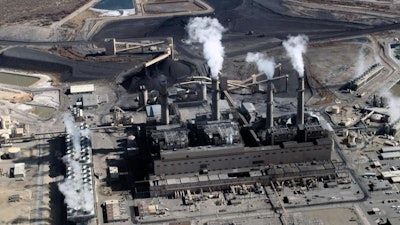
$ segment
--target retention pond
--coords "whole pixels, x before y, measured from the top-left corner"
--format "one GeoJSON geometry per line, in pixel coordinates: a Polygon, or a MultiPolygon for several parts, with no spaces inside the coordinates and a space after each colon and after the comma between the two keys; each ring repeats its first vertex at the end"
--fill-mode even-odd
{"type": "Polygon", "coordinates": [[[34,84],[35,83],[41,79],[38,77],[30,76],[26,75],[16,74],[10,73],[0,72],[0,84],[6,84],[20,86],[27,87],[34,84]]]}

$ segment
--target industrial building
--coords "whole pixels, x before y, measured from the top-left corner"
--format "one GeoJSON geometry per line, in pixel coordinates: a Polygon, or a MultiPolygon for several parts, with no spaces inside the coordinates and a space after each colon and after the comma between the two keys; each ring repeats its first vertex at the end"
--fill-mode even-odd
{"type": "MultiPolygon", "coordinates": [[[[274,117],[272,108],[273,96],[272,91],[273,85],[268,84],[266,118],[254,118],[257,113],[250,105],[243,105],[250,109],[245,111],[254,117],[240,123],[253,122],[258,126],[241,127],[238,121],[244,119],[238,113],[231,109],[221,112],[220,103],[226,99],[220,100],[221,95],[229,100],[226,88],[218,81],[211,78],[211,113],[191,113],[192,118],[188,122],[179,120],[186,105],[190,106],[189,102],[185,104],[175,104],[166,100],[170,97],[165,84],[161,85],[159,107],[147,106],[147,114],[159,117],[157,125],[147,126],[146,131],[150,151],[153,159],[152,164],[153,169],[148,182],[150,196],[170,195],[181,190],[189,189],[195,191],[203,188],[224,189],[233,184],[258,182],[265,183],[276,180],[309,178],[322,177],[327,178],[335,176],[335,166],[330,162],[333,143],[327,130],[322,126],[317,118],[304,112],[304,78],[300,77],[299,81],[297,114],[280,118],[274,117]],[[174,115],[167,109],[174,108],[174,115]],[[259,143],[254,145],[248,143],[259,143]]],[[[204,101],[206,95],[202,89],[197,99],[204,101]]]]}
{"type": "Polygon", "coordinates": [[[24,178],[25,176],[25,163],[16,163],[14,166],[14,171],[13,176],[16,178],[24,178]]]}
{"type": "MultiPolygon", "coordinates": [[[[182,191],[186,190],[197,191],[210,189],[215,190],[224,190],[229,189],[230,186],[240,184],[253,184],[257,182],[265,184],[268,184],[272,181],[281,181],[286,180],[299,181],[321,177],[327,178],[331,177],[335,174],[336,170],[332,162],[328,161],[320,161],[312,163],[295,163],[275,165],[263,165],[241,168],[218,170],[211,170],[204,173],[191,173],[175,175],[151,176],[149,184],[150,196],[173,196],[182,191]]],[[[216,162],[221,162],[217,160],[216,162]]]]}
{"type": "Polygon", "coordinates": [[[73,94],[77,94],[90,93],[94,92],[95,89],[94,84],[86,84],[82,85],[74,85],[70,86],[70,93],[73,94]]]}
{"type": "Polygon", "coordinates": [[[361,87],[374,78],[384,67],[379,63],[375,63],[364,72],[356,78],[345,85],[346,87],[346,88],[356,91],[361,87]]]}
{"type": "Polygon", "coordinates": [[[128,219],[128,217],[126,211],[127,210],[125,206],[125,208],[120,206],[121,202],[119,200],[115,199],[111,199],[104,202],[103,204],[105,216],[105,223],[114,223],[118,222],[127,221],[128,219]],[[124,212],[126,213],[121,213],[121,211],[124,212]]]}
{"type": "Polygon", "coordinates": [[[179,151],[162,151],[160,160],[154,160],[154,175],[170,175],[201,172],[205,170],[210,171],[229,169],[248,168],[268,164],[277,164],[298,163],[302,162],[330,160],[330,150],[332,147],[332,142],[328,139],[324,139],[317,142],[307,142],[303,143],[291,142],[285,142],[282,147],[278,145],[271,146],[251,147],[245,147],[240,144],[236,145],[218,146],[208,146],[192,147],[184,149],[179,149],[179,151]]]}
{"type": "Polygon", "coordinates": [[[94,109],[98,107],[98,96],[94,94],[83,94],[82,97],[82,105],[83,109],[94,109]]]}

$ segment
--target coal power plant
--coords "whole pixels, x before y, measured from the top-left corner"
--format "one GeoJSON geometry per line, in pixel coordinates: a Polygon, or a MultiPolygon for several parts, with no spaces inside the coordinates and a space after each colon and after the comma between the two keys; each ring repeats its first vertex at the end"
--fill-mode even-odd
{"type": "Polygon", "coordinates": [[[138,138],[143,144],[138,146],[139,154],[131,157],[132,164],[138,163],[143,166],[135,168],[146,168],[145,175],[135,181],[134,192],[136,196],[174,196],[178,193],[189,191],[197,192],[203,189],[223,190],[234,184],[251,184],[258,182],[265,184],[290,179],[298,181],[309,178],[329,179],[335,176],[335,168],[331,160],[333,141],[325,122],[305,110],[305,94],[306,88],[302,55],[305,51],[308,39],[304,36],[289,37],[286,48],[289,57],[293,58],[292,65],[295,70],[291,76],[297,81],[297,89],[291,92],[297,92],[297,113],[282,113],[273,109],[278,106],[273,95],[278,90],[291,91],[288,85],[289,75],[281,75],[282,63],[275,64],[274,58],[262,53],[248,53],[246,63],[256,65],[259,73],[241,81],[233,80],[221,72],[224,50],[221,43],[221,36],[224,29],[214,18],[195,18],[190,20],[187,27],[190,43],[203,45],[204,56],[207,62],[206,69],[209,74],[189,76],[181,83],[170,83],[164,74],[154,75],[159,78],[152,86],[157,87],[152,98],[144,85],[140,86],[139,104],[146,110],[146,121],[137,132],[138,138]],[[239,88],[261,94],[266,106],[260,109],[251,102],[242,101],[240,109],[230,92],[239,88]],[[285,166],[299,168],[296,173],[276,169],[285,166]],[[260,88],[262,84],[266,84],[265,91],[260,88]],[[216,33],[212,37],[207,34],[216,33]],[[278,74],[274,77],[276,70],[278,74]]]}
{"type": "MultiPolygon", "coordinates": [[[[322,169],[308,175],[310,177],[327,177],[334,174],[335,170],[330,160],[333,147],[333,142],[327,130],[320,125],[321,121],[304,111],[304,77],[299,77],[298,82],[298,100],[297,113],[278,117],[273,115],[273,80],[268,81],[265,99],[267,99],[266,118],[256,118],[253,125],[247,121],[242,121],[244,117],[240,113],[229,107],[230,95],[221,88],[221,80],[212,79],[209,83],[209,91],[212,97],[210,104],[203,104],[203,108],[209,108],[207,113],[194,113],[195,109],[191,110],[191,102],[172,103],[165,107],[161,107],[161,119],[159,125],[146,126],[146,137],[151,149],[152,166],[147,183],[148,187],[137,187],[137,194],[153,196],[167,196],[183,190],[197,191],[203,188],[223,189],[235,183],[247,183],[260,182],[265,183],[287,179],[287,173],[277,174],[274,165],[312,163],[322,169]],[[172,113],[167,108],[174,108],[175,113],[175,123],[169,123],[164,120],[167,114],[172,113]],[[193,114],[191,120],[183,121],[183,114],[189,112],[193,114]]],[[[298,174],[290,174],[290,179],[304,179],[303,174],[300,170],[298,174]]],[[[196,101],[204,101],[203,94],[201,90],[196,101]]],[[[161,93],[161,104],[165,103],[164,97],[161,93]]],[[[205,76],[203,80],[209,80],[205,76]]]]}
{"type": "Polygon", "coordinates": [[[133,199],[164,197],[175,199],[184,198],[184,206],[191,202],[191,193],[200,193],[205,190],[225,192],[240,187],[240,192],[251,188],[262,193],[260,186],[267,186],[288,181],[301,184],[313,180],[335,180],[338,168],[331,160],[334,143],[329,124],[311,111],[306,110],[309,89],[302,59],[308,39],[304,36],[289,37],[283,44],[292,63],[275,63],[275,59],[265,53],[248,53],[243,62],[245,68],[251,68],[252,72],[246,71],[241,79],[235,79],[232,74],[223,72],[225,50],[222,45],[222,34],[226,30],[216,19],[196,17],[190,20],[186,28],[188,33],[187,46],[202,47],[205,62],[195,63],[188,59],[178,60],[173,52],[174,40],[141,40],[122,42],[111,39],[105,39],[105,61],[120,58],[123,65],[135,54],[149,54],[143,62],[131,69],[116,73],[111,87],[104,88],[104,83],[109,84],[111,78],[102,83],[71,85],[64,92],[69,101],[68,112],[62,115],[64,130],[58,133],[63,133],[65,152],[56,153],[62,164],[64,178],[57,183],[58,190],[64,197],[66,221],[78,224],[90,224],[103,215],[103,221],[124,222],[133,214],[137,222],[145,208],[138,203],[128,206],[129,194],[133,199]],[[281,103],[284,98],[290,99],[290,105],[281,103]],[[135,212],[128,213],[128,207],[135,212]],[[112,140],[107,140],[107,136],[112,136],[112,140]],[[119,193],[119,197],[110,198],[119,193]]]}
{"type": "Polygon", "coordinates": [[[338,0],[315,1],[215,0],[88,1],[78,0],[55,1],[43,0],[31,7],[21,1],[5,1],[0,19],[0,189],[1,196],[0,224],[83,225],[119,225],[134,224],[163,225],[217,225],[260,224],[264,225],[327,224],[396,224],[400,214],[400,109],[400,1],[338,0]]]}

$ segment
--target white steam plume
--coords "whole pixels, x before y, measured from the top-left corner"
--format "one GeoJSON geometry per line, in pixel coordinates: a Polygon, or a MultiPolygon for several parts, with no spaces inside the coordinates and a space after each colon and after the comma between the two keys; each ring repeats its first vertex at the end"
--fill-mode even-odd
{"type": "Polygon", "coordinates": [[[69,134],[71,138],[73,146],[73,148],[76,153],[76,157],[79,158],[80,158],[81,149],[80,140],[80,133],[79,129],[75,126],[74,121],[74,119],[71,114],[67,113],[66,112],[63,116],[64,126],[65,124],[67,134],[69,134]]]}
{"type": "Polygon", "coordinates": [[[73,158],[65,156],[63,157],[63,161],[66,166],[72,171],[73,178],[67,178],[62,181],[58,183],[59,190],[62,192],[65,197],[65,203],[71,208],[78,210],[83,210],[91,213],[94,209],[94,204],[93,193],[89,189],[83,182],[82,170],[82,166],[77,160],[81,160],[81,146],[80,139],[81,135],[87,136],[91,132],[87,129],[81,130],[75,126],[75,121],[71,114],[65,113],[63,116],[63,120],[65,125],[67,134],[70,136],[72,142],[73,148],[73,158]]]}
{"type": "Polygon", "coordinates": [[[62,192],[65,197],[64,201],[70,208],[77,209],[81,209],[88,212],[92,212],[94,209],[94,204],[93,195],[83,183],[82,170],[82,166],[76,161],[70,158],[64,157],[63,160],[66,165],[72,168],[73,174],[75,177],[72,179],[64,179],[62,182],[58,183],[59,190],[62,192]]]}
{"type": "Polygon", "coordinates": [[[274,58],[272,57],[267,56],[266,54],[260,53],[259,52],[255,53],[249,52],[246,57],[246,62],[251,63],[256,63],[257,67],[259,72],[265,73],[268,79],[272,79],[274,74],[275,69],[275,65],[274,58]]]}
{"type": "Polygon", "coordinates": [[[390,118],[391,122],[394,122],[400,119],[400,110],[399,112],[400,104],[400,97],[397,97],[393,95],[390,91],[386,91],[380,94],[382,95],[382,96],[387,98],[388,106],[388,111],[390,118]]]}
{"type": "Polygon", "coordinates": [[[366,68],[365,67],[365,59],[366,55],[365,54],[366,48],[364,44],[363,44],[360,49],[359,52],[356,67],[355,76],[353,77],[357,77],[361,75],[365,72],[366,68]]]}
{"type": "Polygon", "coordinates": [[[218,74],[222,68],[224,58],[224,48],[221,42],[222,34],[226,29],[219,23],[217,19],[208,17],[196,17],[190,19],[188,24],[186,27],[189,37],[187,41],[188,44],[195,43],[199,43],[203,44],[203,54],[211,71],[211,75],[213,79],[218,79],[218,74]]]}
{"type": "Polygon", "coordinates": [[[380,55],[374,54],[374,57],[375,63],[381,63],[381,58],[378,56],[380,55]]]}
{"type": "Polygon", "coordinates": [[[304,66],[303,55],[306,51],[307,49],[308,37],[304,35],[291,36],[289,35],[287,40],[283,41],[283,45],[286,51],[287,56],[291,59],[291,62],[293,67],[298,73],[300,77],[304,77],[304,66]]]}

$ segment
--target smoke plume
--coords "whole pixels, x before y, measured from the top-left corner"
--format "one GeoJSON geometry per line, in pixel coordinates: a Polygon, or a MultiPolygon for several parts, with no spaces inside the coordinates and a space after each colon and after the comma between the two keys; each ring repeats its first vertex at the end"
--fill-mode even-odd
{"type": "Polygon", "coordinates": [[[257,67],[259,72],[265,73],[268,79],[272,79],[274,74],[275,69],[275,65],[274,58],[270,57],[265,54],[257,52],[257,53],[248,52],[246,58],[246,62],[251,63],[256,63],[257,67]]]}
{"type": "Polygon", "coordinates": [[[394,122],[400,119],[400,111],[398,110],[400,107],[400,98],[395,96],[389,91],[386,91],[381,93],[382,96],[387,98],[388,106],[388,111],[390,118],[391,122],[394,122]]]}
{"type": "Polygon", "coordinates": [[[298,73],[300,77],[304,77],[304,66],[303,55],[306,51],[307,49],[308,37],[304,35],[299,35],[295,36],[288,36],[287,40],[283,41],[283,45],[286,51],[287,56],[290,58],[293,67],[298,73]]]}
{"type": "Polygon", "coordinates": [[[364,73],[365,69],[366,70],[365,66],[366,48],[364,44],[360,48],[356,65],[356,69],[354,77],[357,77],[364,73]]]}
{"type": "Polygon", "coordinates": [[[73,146],[73,148],[76,153],[77,158],[80,158],[81,149],[80,140],[80,132],[79,128],[76,127],[74,123],[75,122],[74,119],[71,114],[67,113],[66,112],[63,116],[63,121],[66,128],[66,132],[70,135],[73,146]]]}
{"type": "Polygon", "coordinates": [[[77,160],[81,160],[81,143],[80,141],[81,135],[86,136],[90,134],[90,131],[87,129],[82,129],[82,130],[75,126],[75,121],[71,114],[66,113],[63,115],[63,119],[66,129],[67,133],[71,139],[73,148],[72,153],[73,157],[64,156],[63,159],[64,164],[72,171],[73,178],[68,179],[64,179],[63,181],[58,183],[59,190],[62,192],[65,197],[65,202],[68,206],[70,208],[77,210],[83,210],[87,212],[92,212],[94,209],[94,203],[93,194],[85,184],[84,185],[82,171],[82,166],[77,160]]]}
{"type": "Polygon", "coordinates": [[[224,48],[221,42],[222,34],[226,29],[219,23],[217,19],[208,17],[196,17],[190,19],[188,24],[186,27],[189,37],[187,41],[188,44],[195,43],[199,43],[203,44],[203,54],[211,71],[211,75],[213,79],[218,79],[218,74],[222,68],[224,58],[224,48]]]}

